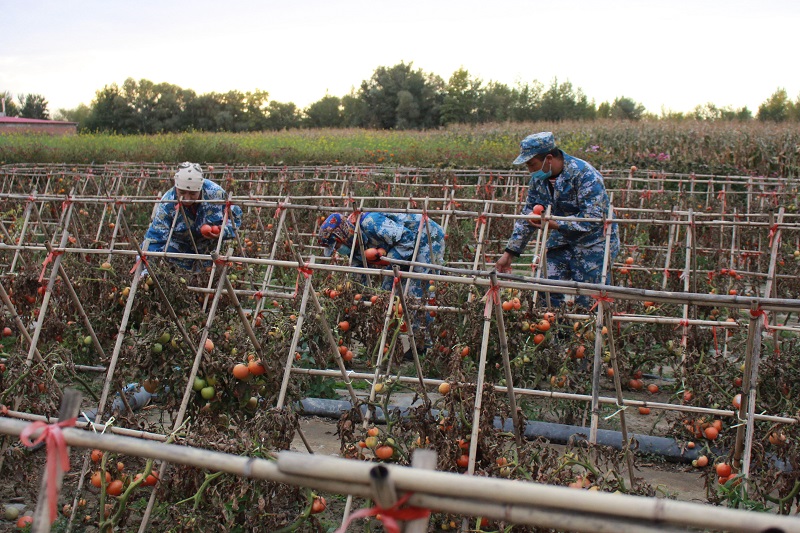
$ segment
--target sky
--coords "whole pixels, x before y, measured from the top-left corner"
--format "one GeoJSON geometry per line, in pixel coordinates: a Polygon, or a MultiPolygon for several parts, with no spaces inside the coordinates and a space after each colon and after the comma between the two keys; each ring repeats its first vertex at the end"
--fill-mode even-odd
{"type": "Polygon", "coordinates": [[[570,82],[598,104],[624,95],[644,105],[650,113],[684,112],[710,102],[720,107],[747,107],[753,112],[780,87],[794,100],[800,96],[796,30],[800,21],[800,0],[463,0],[405,0],[401,2],[374,0],[145,0],[130,2],[110,0],[1,0],[0,5],[0,90],[15,95],[33,93],[44,95],[51,112],[91,104],[97,90],[130,77],[174,84],[198,93],[265,90],[272,101],[293,102],[301,109],[327,95],[343,97],[371,77],[377,67],[391,67],[402,62],[447,80],[462,67],[474,78],[508,84],[570,82]]]}

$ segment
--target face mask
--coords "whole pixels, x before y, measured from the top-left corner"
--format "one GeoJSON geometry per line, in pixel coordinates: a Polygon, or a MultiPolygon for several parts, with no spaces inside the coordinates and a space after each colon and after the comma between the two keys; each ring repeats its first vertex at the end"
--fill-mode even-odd
{"type": "Polygon", "coordinates": [[[550,165],[550,169],[546,173],[543,169],[544,164],[543,162],[542,168],[532,173],[531,178],[537,180],[550,178],[552,175],[552,164],[550,165]]]}

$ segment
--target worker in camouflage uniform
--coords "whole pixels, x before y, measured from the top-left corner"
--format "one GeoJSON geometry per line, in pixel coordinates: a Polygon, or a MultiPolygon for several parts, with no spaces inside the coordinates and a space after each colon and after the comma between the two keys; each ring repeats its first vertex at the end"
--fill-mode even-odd
{"type": "MultiPolygon", "coordinates": [[[[185,162],[180,164],[174,178],[174,186],[164,194],[144,238],[150,240],[147,252],[170,252],[188,254],[210,254],[215,248],[221,232],[223,240],[234,238],[236,229],[241,225],[242,212],[239,206],[230,206],[228,217],[223,228],[223,220],[226,208],[226,203],[208,203],[209,200],[227,200],[227,193],[217,184],[204,178],[200,164],[185,162]]],[[[205,261],[203,265],[193,259],[185,259],[171,258],[170,261],[187,270],[197,270],[202,266],[207,266],[209,262],[205,261]]]]}
{"type": "MultiPolygon", "coordinates": [[[[526,203],[521,214],[530,215],[536,205],[551,206],[552,216],[601,219],[608,216],[609,200],[602,175],[587,162],[564,153],[556,147],[553,134],[549,132],[540,132],[528,136],[520,142],[521,150],[513,164],[525,164],[531,175],[526,203]]],[[[548,220],[549,236],[546,246],[547,278],[600,284],[605,247],[605,230],[602,222],[548,220]]],[[[535,230],[541,228],[541,219],[517,219],[504,253],[496,263],[495,267],[498,272],[510,272],[513,259],[520,256],[535,230]]],[[[620,251],[617,224],[612,224],[609,254],[610,263],[620,251]]],[[[564,301],[564,294],[550,293],[552,306],[561,306],[564,301]]],[[[585,296],[577,296],[576,304],[589,308],[592,304],[591,299],[585,296]]]]}
{"type": "MultiPolygon", "coordinates": [[[[373,212],[362,213],[359,223],[364,248],[384,248],[387,258],[412,261],[418,233],[422,231],[419,249],[415,259],[416,262],[439,265],[443,263],[444,247],[444,232],[441,226],[432,220],[423,223],[423,215],[373,212]]],[[[349,257],[354,241],[356,214],[345,216],[335,212],[329,216],[321,226],[318,235],[318,243],[324,247],[325,256],[330,257],[336,251],[341,255],[349,257]]],[[[420,280],[411,280],[409,290],[410,294],[417,297],[423,297],[423,291],[420,280]]],[[[363,266],[360,250],[356,250],[353,260],[353,266],[363,266]]],[[[390,290],[393,280],[390,276],[383,279],[383,289],[390,290]]],[[[433,269],[414,266],[414,273],[430,273],[433,269]]],[[[385,266],[376,261],[367,265],[372,267],[385,266]]],[[[400,269],[407,271],[407,266],[400,269]]]]}

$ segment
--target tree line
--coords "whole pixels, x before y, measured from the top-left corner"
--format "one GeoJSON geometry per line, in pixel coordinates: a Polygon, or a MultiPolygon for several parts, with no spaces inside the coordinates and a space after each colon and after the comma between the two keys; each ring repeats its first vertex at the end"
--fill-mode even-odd
{"type": "MultiPolygon", "coordinates": [[[[643,105],[624,95],[598,105],[580,89],[555,79],[547,86],[536,80],[530,83],[520,82],[513,86],[491,81],[485,82],[462,68],[453,73],[447,82],[437,75],[414,69],[412,63],[403,62],[391,67],[378,67],[369,79],[343,97],[327,95],[302,110],[293,103],[270,100],[267,91],[242,92],[237,90],[200,94],[176,85],[129,78],[120,86],[112,84],[98,90],[91,104],[57,111],[56,118],[77,122],[80,131],[143,134],[189,131],[231,132],[315,128],[426,129],[457,123],[474,124],[497,122],[592,120],[605,118],[636,121],[642,119],[753,120],[753,113],[746,108],[718,107],[711,103],[699,105],[690,113],[663,111],[659,116],[647,113],[643,105]]],[[[784,89],[779,89],[759,106],[755,119],[763,121],[800,121],[800,97],[793,102],[784,89]]],[[[7,105],[7,115],[48,119],[47,103],[42,95],[19,96],[20,105],[7,105]]]]}

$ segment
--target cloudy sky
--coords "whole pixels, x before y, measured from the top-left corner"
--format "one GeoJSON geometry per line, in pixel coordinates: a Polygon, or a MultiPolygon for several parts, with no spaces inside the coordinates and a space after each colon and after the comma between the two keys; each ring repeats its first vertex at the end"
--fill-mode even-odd
{"type": "Polygon", "coordinates": [[[400,3],[377,0],[140,0],[136,3],[110,0],[4,0],[0,9],[0,91],[43,94],[52,111],[91,103],[97,90],[111,83],[120,84],[129,77],[173,84],[200,92],[265,89],[272,99],[304,107],[328,94],[342,97],[370,76],[378,66],[393,66],[402,61],[446,79],[462,66],[474,77],[503,83],[569,81],[598,103],[624,95],[642,103],[650,112],[687,111],[710,101],[718,106],[749,107],[752,112],[778,88],[785,88],[792,99],[800,97],[800,69],[796,68],[800,1],[792,0],[508,0],[406,0],[400,3]]]}

